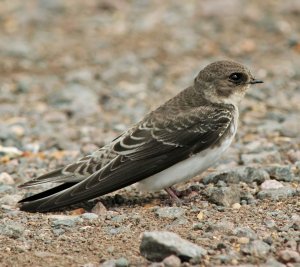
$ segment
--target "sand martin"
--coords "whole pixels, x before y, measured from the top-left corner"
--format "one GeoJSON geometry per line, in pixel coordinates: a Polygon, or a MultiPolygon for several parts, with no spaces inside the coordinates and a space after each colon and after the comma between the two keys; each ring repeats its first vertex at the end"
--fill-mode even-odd
{"type": "Polygon", "coordinates": [[[243,97],[251,84],[262,83],[262,81],[255,79],[249,70],[244,66],[236,62],[224,60],[212,63],[199,72],[193,84],[144,117],[141,121],[130,128],[108,144],[91,154],[80,159],[76,162],[38,177],[20,186],[25,187],[48,182],[60,183],[60,185],[48,190],[21,200],[21,210],[33,212],[45,212],[57,209],[101,196],[138,182],[139,188],[146,191],[156,191],[164,189],[172,196],[176,197],[172,185],[185,181],[204,171],[210,166],[214,164],[231,143],[237,130],[238,118],[239,114],[237,105],[243,97]]]}

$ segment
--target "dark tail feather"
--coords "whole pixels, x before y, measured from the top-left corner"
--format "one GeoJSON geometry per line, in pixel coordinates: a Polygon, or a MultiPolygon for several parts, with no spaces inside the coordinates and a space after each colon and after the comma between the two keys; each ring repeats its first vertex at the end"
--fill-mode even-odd
{"type": "MultiPolygon", "coordinates": [[[[58,192],[62,191],[76,184],[78,182],[68,182],[66,183],[65,183],[50,189],[37,194],[31,196],[23,199],[18,202],[19,203],[29,202],[37,200],[54,194],[58,192]]],[[[20,209],[22,210],[23,204],[20,209]]],[[[25,208],[24,210],[26,210],[25,208]]]]}
{"type": "Polygon", "coordinates": [[[73,174],[69,175],[70,176],[62,174],[62,168],[58,169],[57,169],[42,175],[36,178],[22,184],[17,187],[22,188],[23,188],[32,186],[44,183],[51,182],[64,182],[64,180],[73,176],[73,174]]]}

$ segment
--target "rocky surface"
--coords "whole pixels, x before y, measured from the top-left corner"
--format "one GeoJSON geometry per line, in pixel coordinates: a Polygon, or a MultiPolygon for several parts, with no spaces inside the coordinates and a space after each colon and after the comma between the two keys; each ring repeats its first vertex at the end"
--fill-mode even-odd
{"type": "Polygon", "coordinates": [[[239,1],[235,0],[201,1],[113,1],[3,0],[0,6],[0,60],[0,258],[1,266],[182,266],[231,266],[300,267],[300,128],[300,26],[299,21],[300,5],[298,0],[276,1],[239,1]],[[172,206],[164,191],[153,194],[141,194],[132,186],[115,193],[60,212],[32,214],[19,211],[16,203],[23,197],[47,188],[52,185],[43,185],[29,189],[18,189],[17,185],[87,154],[118,136],[121,132],[144,116],[147,112],[189,85],[199,70],[211,61],[228,58],[241,62],[249,67],[257,78],[264,80],[264,84],[252,88],[240,106],[239,130],[233,144],[219,162],[204,173],[177,188],[184,191],[184,205],[180,207],[172,206]],[[145,258],[148,248],[140,252],[143,232],[172,232],[208,253],[196,260],[183,258],[179,255],[164,255],[155,261],[145,258]]]}

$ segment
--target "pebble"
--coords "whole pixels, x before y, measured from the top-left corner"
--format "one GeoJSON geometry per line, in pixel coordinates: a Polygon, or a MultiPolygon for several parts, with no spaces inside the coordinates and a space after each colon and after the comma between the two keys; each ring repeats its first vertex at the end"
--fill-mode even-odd
{"type": "Polygon", "coordinates": [[[264,181],[261,185],[261,189],[264,190],[273,189],[277,189],[283,187],[284,187],[284,185],[276,180],[268,180],[264,181]]]}
{"type": "Polygon", "coordinates": [[[251,228],[247,227],[238,227],[233,230],[233,234],[239,237],[246,237],[250,239],[250,240],[254,240],[257,239],[257,235],[256,234],[251,228]]]}
{"type": "Polygon", "coordinates": [[[206,250],[188,241],[183,239],[178,235],[174,233],[165,231],[155,231],[151,232],[143,232],[142,239],[140,247],[140,253],[146,258],[151,261],[161,261],[165,258],[171,255],[175,255],[179,257],[183,261],[188,261],[192,259],[198,262],[204,256],[208,253],[206,250]]]}
{"type": "Polygon", "coordinates": [[[242,154],[241,157],[241,161],[242,161],[244,165],[248,165],[256,163],[263,164],[268,164],[281,163],[281,157],[279,152],[275,150],[273,151],[266,151],[259,153],[242,154]]]}
{"type": "Polygon", "coordinates": [[[15,190],[15,188],[10,185],[3,184],[2,186],[0,183],[0,193],[13,193],[15,190]]]}
{"type": "Polygon", "coordinates": [[[95,206],[92,208],[91,212],[96,214],[100,216],[105,216],[107,214],[107,210],[105,206],[104,206],[102,202],[97,202],[95,206]]]}
{"type": "Polygon", "coordinates": [[[0,174],[0,184],[14,185],[13,184],[15,183],[13,178],[8,173],[4,172],[3,172],[1,173],[0,174]]]}
{"type": "Polygon", "coordinates": [[[129,263],[127,259],[123,257],[120,258],[115,261],[115,267],[125,267],[129,266],[129,263]]]}
{"type": "Polygon", "coordinates": [[[83,213],[80,217],[87,220],[93,220],[98,218],[99,216],[97,214],[93,213],[83,213]]]}
{"type": "Polygon", "coordinates": [[[281,125],[280,131],[283,136],[292,137],[292,138],[295,137],[299,136],[300,128],[300,124],[294,122],[299,122],[300,120],[300,115],[298,114],[291,114],[291,115],[286,118],[286,119],[281,125]]]}
{"type": "Polygon", "coordinates": [[[279,262],[276,259],[272,258],[268,258],[266,262],[260,265],[260,267],[286,267],[286,265],[279,262]]]}
{"type": "Polygon", "coordinates": [[[181,261],[177,256],[173,255],[166,257],[163,261],[164,266],[167,267],[180,267],[181,265],[181,261]]]}
{"type": "Polygon", "coordinates": [[[109,260],[102,262],[100,266],[103,267],[116,267],[116,260],[109,260]]]}
{"type": "Polygon", "coordinates": [[[10,159],[16,158],[21,156],[23,153],[22,151],[15,147],[4,147],[0,145],[0,158],[2,157],[6,157],[10,159]]]}
{"type": "Polygon", "coordinates": [[[112,216],[111,221],[112,221],[116,222],[121,223],[126,219],[128,218],[127,215],[123,214],[119,215],[112,216]]]}
{"type": "Polygon", "coordinates": [[[300,263],[300,254],[298,252],[288,249],[287,249],[279,252],[279,258],[281,262],[286,263],[300,263]]]}
{"type": "Polygon", "coordinates": [[[232,206],[232,208],[237,210],[241,208],[241,204],[239,203],[234,203],[232,206]]]}
{"type": "Polygon", "coordinates": [[[70,227],[74,227],[77,223],[81,221],[81,219],[77,216],[69,216],[69,218],[57,219],[53,221],[52,222],[52,226],[55,227],[59,227],[63,226],[70,227]]]}
{"type": "Polygon", "coordinates": [[[273,166],[265,167],[264,169],[269,173],[270,177],[275,179],[279,181],[283,181],[288,182],[292,181],[294,177],[294,175],[292,171],[291,166],[287,165],[285,166],[273,166]]]}
{"type": "Polygon", "coordinates": [[[258,257],[264,257],[269,253],[271,249],[270,245],[269,245],[263,241],[259,240],[254,240],[247,244],[245,244],[242,248],[241,246],[241,251],[245,254],[247,254],[258,257]]]}
{"type": "Polygon", "coordinates": [[[163,207],[155,210],[155,214],[160,218],[176,219],[179,218],[185,214],[185,210],[183,208],[177,207],[163,207]]]}
{"type": "Polygon", "coordinates": [[[22,224],[15,222],[11,222],[7,223],[4,224],[2,222],[0,225],[0,235],[4,235],[14,239],[18,238],[22,236],[25,230],[25,228],[22,224]]]}
{"type": "Polygon", "coordinates": [[[229,221],[224,220],[219,222],[213,223],[212,223],[208,226],[207,231],[217,232],[228,233],[226,234],[231,234],[234,228],[234,224],[233,223],[229,221]]]}
{"type": "Polygon", "coordinates": [[[207,193],[210,201],[218,205],[223,205],[221,206],[229,207],[233,205],[235,203],[239,203],[240,201],[240,191],[238,187],[236,186],[230,186],[226,187],[221,187],[219,188],[213,187],[207,190],[207,193]]]}
{"type": "Polygon", "coordinates": [[[297,192],[296,189],[292,188],[288,186],[286,186],[276,189],[261,190],[257,195],[257,198],[262,199],[266,199],[279,200],[279,199],[291,197],[296,195],[297,192]]]}
{"type": "Polygon", "coordinates": [[[197,215],[197,219],[201,221],[202,220],[204,219],[204,213],[203,212],[199,212],[197,215]]]}
{"type": "Polygon", "coordinates": [[[250,241],[251,240],[247,237],[239,237],[241,238],[237,238],[239,239],[237,240],[239,244],[248,244],[250,241]]]}
{"type": "Polygon", "coordinates": [[[265,220],[265,222],[264,222],[267,227],[267,228],[271,229],[275,229],[276,228],[276,224],[274,220],[270,219],[272,220],[265,220]]]}
{"type": "Polygon", "coordinates": [[[217,173],[211,174],[205,177],[202,182],[205,184],[213,183],[215,184],[219,182],[219,181],[223,181],[227,184],[233,183],[236,184],[240,182],[250,183],[257,182],[259,185],[267,179],[269,179],[269,175],[268,174],[264,169],[251,167],[240,167],[232,170],[228,170],[217,173]]]}

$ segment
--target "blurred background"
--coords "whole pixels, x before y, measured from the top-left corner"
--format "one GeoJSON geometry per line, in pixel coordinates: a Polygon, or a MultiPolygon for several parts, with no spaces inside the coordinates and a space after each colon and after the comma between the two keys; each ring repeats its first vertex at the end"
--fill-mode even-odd
{"type": "Polygon", "coordinates": [[[300,104],[300,0],[274,1],[218,0],[186,1],[174,0],[170,1],[74,0],[65,1],[53,0],[30,0],[24,1],[2,0],[0,4],[0,128],[1,162],[0,171],[6,171],[22,181],[92,151],[115,137],[131,124],[136,122],[152,109],[191,84],[196,74],[206,65],[216,60],[231,59],[247,65],[258,79],[263,79],[265,83],[252,89],[241,105],[242,114],[239,134],[225,162],[227,167],[243,163],[250,164],[261,158],[261,164],[288,161],[292,163],[299,161],[300,104]]]}

